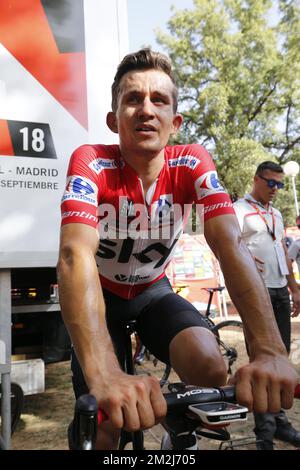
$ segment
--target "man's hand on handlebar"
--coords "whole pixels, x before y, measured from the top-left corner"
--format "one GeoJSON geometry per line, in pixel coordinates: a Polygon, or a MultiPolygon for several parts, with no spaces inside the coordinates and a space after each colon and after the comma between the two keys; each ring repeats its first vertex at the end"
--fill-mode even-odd
{"type": "Polygon", "coordinates": [[[236,386],[236,392],[237,402],[248,407],[251,412],[253,410],[259,413],[272,412],[274,413],[279,412],[280,408],[288,409],[292,407],[295,388],[299,381],[298,375],[286,356],[282,355],[260,354],[249,364],[240,368],[236,373],[232,381],[236,386]]]}
{"type": "Polygon", "coordinates": [[[114,428],[119,429],[123,428],[129,431],[133,431],[150,428],[159,422],[165,417],[167,410],[166,403],[161,391],[159,382],[155,377],[149,376],[130,376],[121,371],[110,375],[108,382],[99,384],[99,386],[94,385],[90,389],[90,393],[96,397],[99,406],[109,417],[111,423],[114,428]]]}

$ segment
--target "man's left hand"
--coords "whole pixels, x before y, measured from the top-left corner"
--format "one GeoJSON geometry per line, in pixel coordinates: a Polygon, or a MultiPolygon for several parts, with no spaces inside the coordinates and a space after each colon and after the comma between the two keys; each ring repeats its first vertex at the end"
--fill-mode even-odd
{"type": "Polygon", "coordinates": [[[251,412],[253,410],[258,413],[267,413],[265,412],[277,413],[282,408],[287,409],[291,408],[293,403],[294,391],[299,381],[299,377],[292,365],[289,361],[287,356],[279,354],[259,354],[253,361],[237,370],[233,380],[236,386],[236,395],[238,403],[248,407],[251,412]]]}

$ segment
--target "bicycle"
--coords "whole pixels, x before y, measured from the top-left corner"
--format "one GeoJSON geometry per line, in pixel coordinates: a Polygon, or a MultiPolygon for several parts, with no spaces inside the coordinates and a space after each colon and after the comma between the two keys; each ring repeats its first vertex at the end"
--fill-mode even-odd
{"type": "MultiPolygon", "coordinates": [[[[201,426],[206,427],[199,417],[189,410],[190,405],[205,404],[213,402],[220,402],[226,400],[231,403],[235,403],[234,387],[230,386],[215,389],[191,386],[187,386],[181,383],[169,384],[169,392],[164,394],[167,404],[166,428],[170,435],[173,446],[180,451],[190,446],[192,433],[201,426]]],[[[76,401],[73,424],[69,435],[72,441],[71,449],[94,450],[97,431],[98,426],[107,418],[103,412],[99,412],[95,396],[86,394],[82,396],[76,401]]],[[[228,432],[224,429],[215,429],[215,436],[213,430],[207,427],[207,432],[211,438],[215,438],[219,440],[228,440],[230,436],[228,432]]],[[[145,448],[139,444],[135,445],[133,442],[133,450],[140,450],[145,448]]],[[[202,430],[198,429],[199,436],[202,430]]],[[[207,437],[205,430],[204,437],[207,437]]]]}
{"type": "MultiPolygon", "coordinates": [[[[142,366],[145,359],[150,360],[151,358],[151,354],[143,344],[135,330],[133,332],[135,343],[135,349],[133,355],[133,361],[136,366],[142,366]]],[[[171,372],[171,367],[169,364],[165,364],[161,365],[158,359],[155,356],[152,361],[154,366],[159,370],[161,366],[162,370],[160,381],[161,386],[167,383],[171,372]]],[[[179,294],[183,288],[189,287],[186,285],[179,285],[173,287],[174,293],[179,294]]]]}
{"type": "MultiPolygon", "coordinates": [[[[216,404],[226,403],[236,405],[235,386],[227,386],[216,388],[210,388],[190,386],[181,383],[169,384],[169,391],[163,395],[167,403],[167,414],[164,427],[169,433],[174,450],[185,450],[189,449],[193,440],[193,434],[196,430],[198,436],[223,441],[218,450],[222,450],[224,441],[230,441],[228,449],[234,450],[234,445],[230,439],[230,434],[226,428],[230,423],[245,420],[247,416],[247,409],[243,407],[235,408],[230,413],[230,405],[224,410],[224,404],[219,410],[214,412],[214,423],[206,424],[202,406],[213,406],[217,409],[216,404]],[[196,410],[202,409],[200,415],[196,410]]],[[[94,450],[98,427],[107,417],[103,412],[98,410],[97,401],[93,395],[83,395],[76,402],[73,421],[69,431],[69,441],[71,450],[94,450]]],[[[143,443],[138,443],[132,450],[144,450],[143,443]]],[[[295,390],[295,397],[300,399],[300,383],[295,390]]],[[[239,438],[237,448],[241,444],[239,438]]]]}
{"type": "MultiPolygon", "coordinates": [[[[93,435],[97,433],[97,425],[95,419],[95,399],[83,399],[83,405],[80,400],[76,402],[74,419],[68,429],[68,434],[69,448],[72,450],[78,449],[79,442],[83,445],[85,450],[88,450],[96,437],[92,437],[92,440],[80,437],[82,434],[81,427],[83,426],[84,432],[93,435]],[[88,443],[84,444],[87,439],[88,443]]],[[[131,336],[135,331],[135,321],[133,320],[126,325],[125,360],[123,367],[125,372],[132,375],[136,374],[133,357],[131,336]]],[[[144,435],[141,430],[131,433],[121,429],[119,450],[124,450],[127,444],[132,442],[133,450],[139,450],[144,449],[144,435]]],[[[173,394],[178,392],[184,397],[191,397],[191,401],[187,400],[188,404],[195,404],[194,395],[201,395],[204,389],[198,387],[191,387],[180,384],[169,384],[168,388],[173,394]]],[[[218,430],[211,435],[211,431],[199,432],[198,429],[197,437],[208,437],[220,440],[230,440],[230,435],[224,430],[218,430]]],[[[169,426],[171,434],[176,423],[179,423],[179,430],[181,435],[190,435],[195,428],[182,431],[182,419],[185,424],[185,422],[180,415],[176,412],[174,420],[171,404],[170,420],[175,422],[169,426]]],[[[232,386],[231,391],[228,395],[232,397],[232,386]]],[[[179,444],[176,441],[176,449],[179,444]]],[[[210,391],[212,389],[205,389],[210,391]]]]}
{"type": "MultiPolygon", "coordinates": [[[[227,367],[227,371],[229,378],[234,375],[237,369],[248,361],[248,357],[246,345],[244,338],[244,333],[242,321],[237,320],[226,320],[216,324],[212,320],[211,308],[213,295],[217,292],[221,292],[226,288],[223,286],[219,286],[217,287],[209,287],[202,289],[209,293],[209,297],[205,314],[203,315],[210,329],[214,333],[227,367]]],[[[166,383],[167,385],[172,370],[170,364],[164,364],[160,376],[160,384],[162,388],[166,383]]],[[[127,444],[131,441],[129,433],[122,432],[120,444],[120,449],[124,449],[127,444]]],[[[140,345],[138,336],[134,330],[134,322],[128,330],[130,334],[134,334],[136,339],[137,345],[140,345]]],[[[186,288],[186,285],[175,286],[175,293],[179,294],[181,290],[186,288]]],[[[134,364],[137,364],[136,358],[139,354],[139,349],[138,347],[133,357],[134,364]]],[[[159,367],[159,362],[155,357],[153,361],[155,367],[159,367]]],[[[141,442],[141,438],[138,434],[138,442],[141,442]]],[[[128,356],[130,353],[129,349],[127,349],[128,356]]],[[[253,439],[249,439],[249,443],[253,441],[253,439]]],[[[204,437],[210,437],[208,434],[204,437]]],[[[136,447],[140,449],[141,447],[136,447]]]]}
{"type": "Polygon", "coordinates": [[[229,376],[232,376],[240,366],[244,364],[248,361],[248,357],[246,345],[244,337],[243,323],[239,320],[224,320],[217,324],[213,323],[211,312],[210,310],[213,296],[215,292],[222,292],[225,288],[224,286],[215,287],[202,288],[209,293],[209,298],[205,314],[205,318],[209,323],[211,330],[215,335],[223,357],[227,365],[227,371],[229,376]]]}

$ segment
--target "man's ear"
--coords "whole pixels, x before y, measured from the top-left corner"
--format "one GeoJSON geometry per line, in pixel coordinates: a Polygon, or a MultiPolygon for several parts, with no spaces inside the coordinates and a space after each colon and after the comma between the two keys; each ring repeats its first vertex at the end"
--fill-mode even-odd
{"type": "Polygon", "coordinates": [[[172,124],[173,129],[171,133],[172,134],[176,134],[176,133],[180,128],[182,124],[183,120],[183,116],[180,114],[175,114],[173,118],[173,126],[172,124]]]}
{"type": "Polygon", "coordinates": [[[117,133],[118,133],[118,128],[117,123],[116,116],[114,112],[108,112],[107,114],[106,121],[107,125],[112,132],[117,133]]]}

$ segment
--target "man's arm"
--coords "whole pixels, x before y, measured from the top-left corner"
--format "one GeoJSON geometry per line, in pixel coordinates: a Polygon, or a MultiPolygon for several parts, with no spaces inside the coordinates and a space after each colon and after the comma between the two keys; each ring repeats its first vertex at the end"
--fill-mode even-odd
{"type": "Polygon", "coordinates": [[[205,236],[210,246],[220,263],[229,293],[242,318],[251,361],[250,365],[241,368],[236,374],[237,386],[237,397],[240,402],[259,412],[277,412],[281,406],[289,409],[292,405],[293,391],[298,381],[296,373],[289,362],[274,316],[268,292],[248,249],[242,240],[237,220],[234,215],[225,215],[209,219],[205,224],[205,236]]]}
{"type": "Polygon", "coordinates": [[[298,246],[297,241],[293,241],[289,248],[288,249],[288,254],[289,258],[292,262],[295,261],[296,261],[298,252],[299,250],[298,246]]]}
{"type": "Polygon", "coordinates": [[[89,390],[95,395],[100,405],[109,416],[114,427],[119,428],[124,426],[128,429],[133,430],[154,425],[166,412],[166,405],[161,393],[158,381],[152,377],[139,378],[127,375],[121,371],[106,325],[105,314],[105,305],[95,259],[95,254],[99,243],[96,229],[84,224],[67,224],[62,227],[58,268],[58,274],[62,315],[69,332],[89,390]]]}
{"type": "Polygon", "coordinates": [[[298,285],[294,276],[292,262],[289,256],[289,254],[286,246],[283,239],[282,244],[285,252],[286,262],[288,267],[289,273],[287,276],[288,285],[291,292],[293,304],[293,312],[292,316],[295,317],[299,315],[300,311],[300,290],[298,285]]]}

